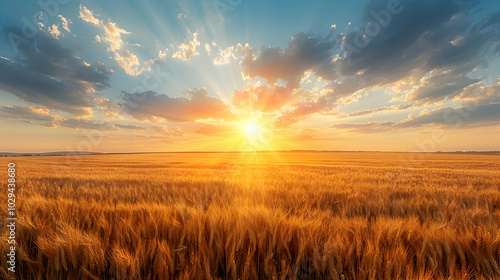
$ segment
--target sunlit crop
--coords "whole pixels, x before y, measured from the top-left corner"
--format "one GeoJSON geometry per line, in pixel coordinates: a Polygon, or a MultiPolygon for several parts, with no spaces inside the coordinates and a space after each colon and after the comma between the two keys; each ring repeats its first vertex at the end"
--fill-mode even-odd
{"type": "MultiPolygon", "coordinates": [[[[189,153],[85,156],[65,157],[25,157],[15,158],[18,169],[19,245],[17,279],[500,279],[500,155],[432,154],[411,165],[402,165],[401,160],[407,154],[387,153],[254,152],[250,153],[189,153]]],[[[3,253],[0,257],[2,279],[8,277],[5,268],[6,257],[3,253]]],[[[2,230],[1,251],[6,252],[8,243],[2,230]]],[[[8,160],[2,157],[0,163],[6,167],[8,160]]],[[[5,217],[5,210],[3,206],[0,213],[5,217]]]]}

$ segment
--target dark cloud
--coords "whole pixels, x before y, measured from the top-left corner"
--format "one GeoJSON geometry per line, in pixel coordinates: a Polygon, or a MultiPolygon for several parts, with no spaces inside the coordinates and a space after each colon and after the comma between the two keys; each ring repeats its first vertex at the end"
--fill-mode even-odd
{"type": "MultiPolygon", "coordinates": [[[[60,41],[43,32],[39,31],[37,36],[26,43],[19,44],[18,48],[20,56],[13,60],[0,57],[0,88],[16,96],[25,101],[46,106],[47,108],[65,111],[77,116],[88,115],[91,107],[92,93],[109,86],[108,72],[102,69],[102,65],[92,66],[79,58],[75,57],[71,49],[64,47],[60,41]]],[[[6,27],[3,32],[7,38],[11,34],[21,34],[21,30],[16,27],[6,27]]]]}
{"type": "Polygon", "coordinates": [[[208,97],[206,89],[198,89],[194,90],[190,90],[185,93],[190,99],[183,97],[170,97],[164,94],[159,94],[155,92],[149,91],[141,93],[125,93],[121,96],[124,102],[121,105],[124,111],[139,120],[148,120],[154,122],[163,119],[174,122],[186,122],[212,118],[218,120],[222,119],[227,120],[233,119],[234,115],[229,111],[229,107],[222,101],[214,97],[208,97]]]}
{"type": "MultiPolygon", "coordinates": [[[[348,97],[359,91],[380,87],[393,87],[401,94],[407,94],[406,99],[413,105],[387,106],[357,113],[353,116],[396,110],[403,110],[424,104],[431,104],[456,98],[466,89],[481,82],[482,78],[472,78],[468,76],[475,69],[488,67],[488,60],[500,53],[500,47],[495,47],[500,38],[500,12],[494,13],[481,22],[475,20],[479,1],[444,0],[402,1],[373,0],[367,4],[361,16],[362,22],[361,30],[333,37],[333,30],[325,37],[302,33],[293,36],[285,48],[262,47],[256,55],[253,49],[247,50],[241,63],[243,74],[251,78],[261,77],[267,80],[272,87],[236,91],[233,97],[233,103],[238,107],[252,107],[264,112],[281,109],[287,104],[294,108],[278,117],[277,126],[286,126],[296,122],[302,117],[315,113],[333,114],[341,103],[350,102],[348,97]],[[278,87],[274,84],[280,80],[287,81],[287,89],[295,89],[309,71],[321,79],[329,82],[321,91],[321,96],[313,98],[304,92],[292,95],[283,88],[278,87]],[[370,33],[371,39],[361,46],[355,42],[364,33],[370,33]],[[339,47],[343,47],[347,53],[345,57],[338,58],[339,47]],[[375,24],[380,29],[373,34],[375,24]],[[270,88],[279,90],[273,92],[270,88]]],[[[483,101],[497,99],[490,93],[483,101]]]]}
{"type": "Polygon", "coordinates": [[[145,130],[144,126],[121,124],[117,124],[106,122],[101,122],[85,119],[66,119],[56,115],[51,115],[51,112],[46,107],[40,106],[0,106],[0,118],[5,118],[18,120],[30,123],[34,123],[48,127],[65,127],[75,129],[97,130],[104,131],[109,131],[121,129],[134,130],[145,130]]]}
{"type": "Polygon", "coordinates": [[[430,124],[437,125],[444,128],[455,128],[453,129],[485,126],[494,125],[498,125],[500,118],[500,104],[489,104],[487,105],[478,105],[456,108],[442,108],[421,114],[420,115],[403,121],[395,125],[396,128],[408,128],[419,127],[430,124]]]}
{"type": "Polygon", "coordinates": [[[360,133],[375,133],[401,129],[416,128],[428,125],[433,125],[445,129],[452,129],[471,128],[494,125],[498,125],[500,118],[500,104],[476,105],[457,108],[442,108],[427,112],[425,111],[417,116],[412,116],[407,119],[397,123],[389,122],[373,122],[362,124],[341,124],[333,125],[332,127],[360,133]]]}
{"type": "Polygon", "coordinates": [[[283,80],[288,82],[287,87],[292,88],[297,88],[306,71],[310,71],[321,77],[329,80],[337,78],[336,72],[334,69],[335,64],[331,62],[336,45],[338,47],[338,41],[330,36],[325,38],[315,37],[312,34],[300,33],[291,38],[286,49],[263,47],[260,49],[257,57],[253,57],[252,53],[247,53],[244,60],[241,64],[243,70],[243,74],[252,78],[258,76],[264,78],[272,84],[279,80],[283,80]]]}
{"type": "Polygon", "coordinates": [[[400,1],[401,13],[391,14],[389,22],[387,15],[387,5],[388,1],[374,0],[367,5],[362,17],[365,24],[361,30],[347,34],[343,39],[344,46],[347,54],[340,62],[341,75],[352,77],[351,82],[356,84],[358,89],[362,88],[390,86],[394,83],[404,80],[412,85],[419,84],[421,78],[433,70],[441,73],[435,80],[412,91],[408,99],[425,102],[431,102],[440,101],[460,94],[461,90],[478,81],[465,76],[478,67],[484,67],[492,56],[496,55],[495,51],[491,52],[486,51],[488,44],[497,42],[500,38],[498,12],[482,23],[476,23],[472,20],[478,1],[442,0],[400,1]],[[363,42],[361,34],[366,33],[365,27],[375,25],[380,26],[379,33],[372,33],[372,39],[361,45],[355,42],[363,42]],[[438,82],[447,82],[444,85],[438,82]]]}
{"type": "Polygon", "coordinates": [[[435,75],[431,74],[431,76],[422,78],[419,84],[413,87],[413,88],[407,96],[406,99],[412,101],[418,101],[426,103],[432,103],[452,98],[460,94],[467,87],[481,81],[478,79],[471,79],[463,75],[451,75],[447,73],[442,73],[435,75]]]}

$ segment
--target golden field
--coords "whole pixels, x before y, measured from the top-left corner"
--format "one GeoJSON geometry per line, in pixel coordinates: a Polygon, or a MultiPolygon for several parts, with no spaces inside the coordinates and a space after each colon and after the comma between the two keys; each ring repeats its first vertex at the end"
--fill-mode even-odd
{"type": "MultiPolygon", "coordinates": [[[[6,167],[11,160],[17,165],[17,197],[18,225],[16,239],[19,245],[16,279],[500,279],[500,155],[460,154],[429,154],[338,152],[260,152],[256,153],[174,153],[0,158],[0,165],[6,167]]],[[[7,229],[2,226],[0,278],[6,279],[7,229]]],[[[6,196],[4,192],[0,214],[7,217],[6,196]]],[[[0,173],[1,182],[7,182],[7,171],[0,173]]]]}

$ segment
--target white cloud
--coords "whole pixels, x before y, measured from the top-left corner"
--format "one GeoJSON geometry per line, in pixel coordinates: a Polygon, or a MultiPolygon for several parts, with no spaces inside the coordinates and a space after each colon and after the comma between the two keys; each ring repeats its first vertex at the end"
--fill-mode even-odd
{"type": "Polygon", "coordinates": [[[49,32],[54,38],[59,39],[59,37],[61,34],[62,33],[58,30],[58,26],[54,24],[54,25],[51,26],[53,27],[49,27],[48,30],[49,32]]]}
{"type": "Polygon", "coordinates": [[[195,33],[191,34],[193,35],[193,39],[187,43],[182,43],[179,47],[179,51],[175,52],[172,56],[174,58],[178,58],[185,61],[189,60],[194,56],[200,55],[198,54],[200,53],[196,50],[197,46],[200,46],[200,43],[197,38],[198,34],[196,31],[195,33]]]}
{"type": "Polygon", "coordinates": [[[132,75],[135,76],[141,73],[145,69],[138,69],[139,63],[139,61],[136,55],[132,54],[129,50],[124,50],[122,51],[115,52],[115,60],[125,71],[128,75],[132,75]]]}
{"type": "Polygon", "coordinates": [[[129,34],[131,33],[123,29],[119,28],[116,24],[112,22],[108,22],[102,25],[102,26],[105,32],[105,36],[102,39],[110,44],[109,45],[108,51],[115,52],[119,50],[123,47],[123,42],[121,38],[121,34],[129,34]]]}
{"type": "Polygon", "coordinates": [[[58,15],[58,16],[61,20],[62,21],[62,25],[63,29],[70,33],[71,33],[70,29],[69,28],[69,24],[73,23],[72,22],[71,20],[67,19],[61,15],[58,15]]]}
{"type": "Polygon", "coordinates": [[[219,55],[213,61],[214,64],[217,65],[222,65],[229,64],[231,61],[231,59],[237,59],[237,58],[234,52],[235,48],[232,46],[223,50],[219,49],[219,55]]]}
{"type": "Polygon", "coordinates": [[[101,21],[94,17],[93,12],[86,7],[82,5],[80,5],[79,17],[83,20],[87,22],[93,23],[95,25],[99,25],[101,21]]]}
{"type": "Polygon", "coordinates": [[[93,23],[104,31],[104,36],[95,35],[95,41],[101,43],[103,42],[109,45],[106,51],[114,53],[114,59],[124,70],[129,75],[136,76],[143,72],[145,69],[139,67],[140,63],[136,55],[123,48],[125,44],[122,39],[123,34],[127,35],[131,33],[119,27],[116,23],[109,21],[105,23],[94,16],[93,11],[80,4],[80,18],[87,22],[93,23]]]}
{"type": "Polygon", "coordinates": [[[212,54],[211,53],[211,48],[209,44],[207,42],[205,45],[205,49],[208,55],[212,54]]]}

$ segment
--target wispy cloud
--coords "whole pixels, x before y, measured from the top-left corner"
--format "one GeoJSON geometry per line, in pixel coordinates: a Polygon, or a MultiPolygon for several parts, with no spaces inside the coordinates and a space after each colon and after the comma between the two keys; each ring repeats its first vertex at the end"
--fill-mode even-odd
{"type": "Polygon", "coordinates": [[[80,5],[80,10],[79,15],[82,20],[93,24],[98,27],[104,32],[103,36],[96,35],[96,41],[107,43],[108,45],[107,51],[114,53],[114,59],[118,64],[128,75],[136,76],[143,72],[146,68],[141,68],[139,60],[135,54],[124,48],[124,43],[121,35],[129,35],[131,33],[119,27],[116,23],[109,21],[105,22],[100,20],[95,17],[93,11],[82,5],[80,5]]]}

